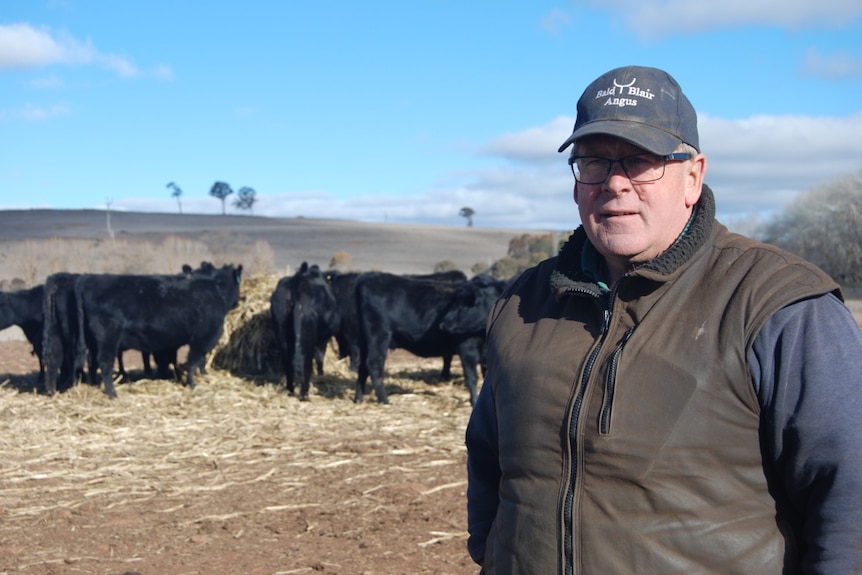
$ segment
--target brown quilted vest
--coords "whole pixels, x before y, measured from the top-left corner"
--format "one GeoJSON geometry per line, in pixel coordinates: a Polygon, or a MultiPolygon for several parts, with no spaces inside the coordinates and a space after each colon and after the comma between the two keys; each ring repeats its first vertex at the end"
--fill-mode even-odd
{"type": "Polygon", "coordinates": [[[579,275],[580,255],[585,239],[580,229],[558,255],[526,273],[510,296],[500,302],[492,314],[488,339],[489,370],[485,384],[492,385],[496,396],[502,474],[498,515],[487,540],[485,574],[585,575],[630,573],[745,575],[793,573],[796,559],[792,536],[776,520],[776,502],[768,492],[761,454],[759,405],[751,381],[747,357],[758,330],[774,312],[792,302],[839,289],[823,271],[790,254],[731,233],[713,219],[712,196],[707,187],[693,227],[675,246],[622,281],[607,305],[594,284],[579,275]]]}

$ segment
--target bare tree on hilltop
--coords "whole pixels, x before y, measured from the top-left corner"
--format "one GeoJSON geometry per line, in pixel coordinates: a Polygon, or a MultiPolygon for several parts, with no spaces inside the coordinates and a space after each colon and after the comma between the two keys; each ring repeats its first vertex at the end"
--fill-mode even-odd
{"type": "Polygon", "coordinates": [[[166,187],[172,190],[171,196],[175,198],[177,202],[178,206],[179,214],[182,214],[182,208],[180,200],[180,196],[182,195],[182,189],[177,185],[173,182],[169,182],[166,187]]]}
{"type": "Polygon", "coordinates": [[[459,213],[459,215],[467,219],[467,227],[473,227],[473,219],[472,219],[475,214],[475,212],[472,208],[468,207],[462,207],[459,213]]]}
{"type": "Polygon", "coordinates": [[[208,194],[221,200],[222,204],[222,215],[226,215],[225,204],[225,200],[229,195],[233,194],[233,190],[228,183],[216,181],[208,194]]]}
{"type": "Polygon", "coordinates": [[[239,189],[233,204],[237,209],[248,210],[253,215],[253,205],[257,202],[256,192],[253,188],[245,186],[239,189]]]}

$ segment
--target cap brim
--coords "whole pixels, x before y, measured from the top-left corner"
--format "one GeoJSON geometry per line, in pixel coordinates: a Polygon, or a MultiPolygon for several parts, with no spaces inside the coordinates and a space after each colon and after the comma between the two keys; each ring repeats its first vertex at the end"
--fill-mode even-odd
{"type": "Polygon", "coordinates": [[[577,140],[590,135],[606,135],[623,140],[647,151],[659,155],[666,155],[674,152],[682,142],[677,138],[668,133],[642,123],[618,120],[602,120],[589,123],[580,127],[559,147],[558,152],[562,152],[577,140]]]}

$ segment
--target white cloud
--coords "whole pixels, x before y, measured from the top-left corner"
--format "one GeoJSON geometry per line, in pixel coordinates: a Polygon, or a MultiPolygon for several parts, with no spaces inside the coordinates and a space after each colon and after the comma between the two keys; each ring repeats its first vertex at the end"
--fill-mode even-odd
{"type": "Polygon", "coordinates": [[[80,41],[67,34],[60,33],[56,34],[45,28],[36,28],[26,23],[0,25],[0,69],[23,69],[38,68],[58,64],[100,64],[123,77],[131,77],[139,74],[135,65],[124,57],[100,52],[88,41],[80,41]]]}
{"type": "Polygon", "coordinates": [[[52,74],[41,78],[36,78],[31,81],[30,85],[36,88],[45,89],[56,89],[63,88],[65,85],[63,79],[56,75],[52,74]]]}
{"type": "Polygon", "coordinates": [[[27,24],[13,24],[9,25],[0,25],[0,69],[7,68],[29,68],[43,66],[64,60],[64,52],[71,50],[81,50],[78,46],[63,46],[59,43],[46,31],[36,29],[27,24]]]}
{"type": "Polygon", "coordinates": [[[845,52],[836,53],[829,55],[825,55],[815,48],[811,48],[807,51],[801,70],[802,74],[806,76],[822,77],[830,80],[848,78],[862,78],[862,55],[855,55],[845,52]]]}
{"type": "Polygon", "coordinates": [[[0,110],[0,121],[9,120],[42,121],[58,117],[66,116],[70,114],[70,110],[67,105],[62,103],[48,106],[27,105],[17,108],[12,109],[0,110]]]}
{"type": "Polygon", "coordinates": [[[760,116],[734,121],[701,116],[699,120],[702,147],[709,160],[707,180],[716,192],[719,209],[726,213],[738,215],[754,212],[769,212],[783,207],[799,193],[808,190],[818,184],[827,183],[840,176],[859,171],[862,167],[862,142],[858,136],[862,131],[862,112],[845,118],[794,116],[760,116]]]}
{"type": "Polygon", "coordinates": [[[113,71],[118,75],[124,77],[135,77],[139,75],[139,71],[134,64],[127,59],[119,56],[109,55],[99,55],[97,59],[99,61],[107,68],[113,71]]]}
{"type": "Polygon", "coordinates": [[[173,71],[171,67],[167,65],[162,64],[155,67],[153,74],[157,79],[165,81],[173,80],[174,76],[173,71]]]}
{"type": "Polygon", "coordinates": [[[247,117],[251,117],[257,114],[259,110],[254,106],[241,106],[234,109],[234,114],[238,117],[244,118],[247,117]]]}
{"type": "Polygon", "coordinates": [[[857,0],[821,0],[815,3],[808,0],[713,0],[709,2],[694,2],[690,0],[619,0],[611,4],[598,0],[576,0],[576,4],[586,4],[596,9],[609,11],[623,16],[628,27],[646,38],[659,37],[671,34],[683,34],[690,35],[707,30],[744,25],[770,25],[793,29],[825,26],[832,27],[841,26],[862,15],[862,4],[857,0]]]}
{"type": "Polygon", "coordinates": [[[572,131],[575,119],[563,116],[554,119],[545,125],[529,128],[519,132],[504,134],[496,138],[482,149],[482,153],[492,156],[498,156],[514,161],[555,160],[558,156],[557,149],[566,139],[572,131]]]}
{"type": "Polygon", "coordinates": [[[571,19],[568,13],[560,9],[552,9],[543,15],[540,21],[540,28],[553,36],[558,36],[563,30],[571,25],[571,19]]]}

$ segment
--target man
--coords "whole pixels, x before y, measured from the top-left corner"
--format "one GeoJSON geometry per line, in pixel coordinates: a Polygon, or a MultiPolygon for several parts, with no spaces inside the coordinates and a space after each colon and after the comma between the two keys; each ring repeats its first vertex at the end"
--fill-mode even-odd
{"type": "Polygon", "coordinates": [[[582,223],[558,254],[524,273],[498,301],[488,321],[487,375],[467,430],[469,552],[485,574],[715,574],[862,573],[862,366],[862,333],[841,299],[840,287],[818,268],[791,254],[732,233],[714,219],[714,195],[703,183],[707,162],[700,150],[695,111],[675,80],[659,69],[632,66],[608,71],[589,86],[579,100],[574,131],[558,151],[571,147],[569,162],[575,177],[574,196],[582,223]]]}

